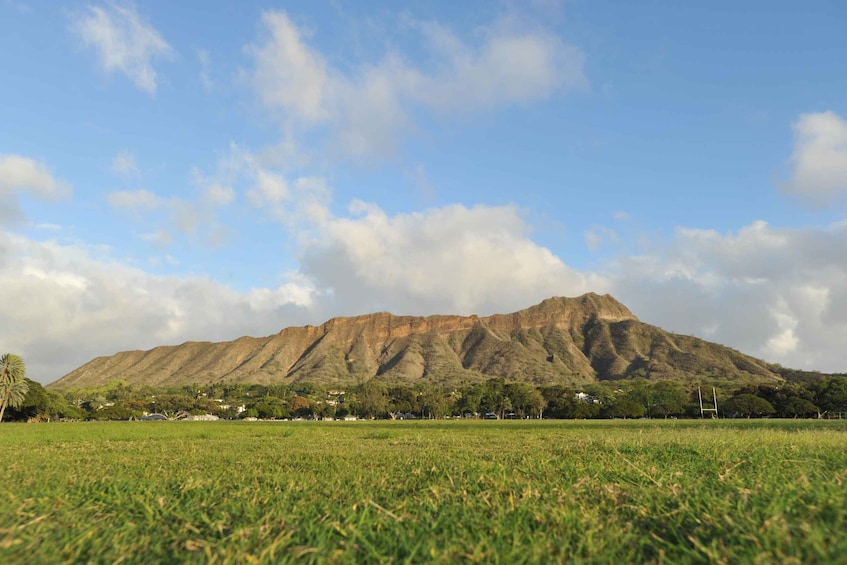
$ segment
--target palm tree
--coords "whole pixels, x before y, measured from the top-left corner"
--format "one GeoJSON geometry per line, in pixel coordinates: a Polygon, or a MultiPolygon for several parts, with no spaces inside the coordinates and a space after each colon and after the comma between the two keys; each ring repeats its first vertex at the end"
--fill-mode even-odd
{"type": "Polygon", "coordinates": [[[0,421],[1,423],[5,411],[8,406],[16,407],[22,404],[28,391],[28,384],[24,378],[26,370],[23,359],[17,355],[8,353],[0,357],[0,421]]]}

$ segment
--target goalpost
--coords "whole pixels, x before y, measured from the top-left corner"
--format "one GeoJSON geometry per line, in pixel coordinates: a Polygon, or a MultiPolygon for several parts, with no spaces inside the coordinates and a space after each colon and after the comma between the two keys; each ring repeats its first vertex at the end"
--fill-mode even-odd
{"type": "Polygon", "coordinates": [[[713,407],[704,407],[703,400],[701,388],[698,384],[698,392],[699,402],[701,414],[701,419],[706,417],[704,413],[709,412],[713,413],[711,418],[718,418],[718,407],[716,397],[716,392],[713,386],[713,407]]]}

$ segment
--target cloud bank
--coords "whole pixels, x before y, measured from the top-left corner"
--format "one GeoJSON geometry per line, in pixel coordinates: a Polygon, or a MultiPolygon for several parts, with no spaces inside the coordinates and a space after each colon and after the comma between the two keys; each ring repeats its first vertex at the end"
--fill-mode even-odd
{"type": "Polygon", "coordinates": [[[668,329],[727,344],[744,352],[795,368],[845,371],[841,345],[847,341],[847,233],[847,222],[842,221],[823,228],[776,228],[758,220],[735,233],[720,233],[712,230],[678,229],[672,242],[643,255],[620,258],[606,268],[610,274],[612,292],[645,320],[668,329]]]}
{"type": "Polygon", "coordinates": [[[398,314],[469,313],[486,314],[519,310],[552,295],[574,296],[588,291],[611,292],[643,320],[679,333],[696,335],[790,367],[833,371],[844,370],[842,350],[847,337],[847,221],[821,228],[787,229],[756,222],[734,233],[679,229],[672,240],[636,256],[620,257],[591,273],[571,269],[548,249],[532,241],[529,227],[514,207],[448,206],[410,214],[391,215],[373,204],[354,203],[346,217],[330,217],[313,230],[313,238],[300,252],[300,267],[276,287],[239,292],[206,277],[157,277],[113,258],[104,250],[50,241],[39,242],[6,232],[0,233],[0,317],[5,321],[0,337],[6,349],[21,352],[30,362],[33,378],[50,381],[98,355],[190,340],[227,340],[243,335],[269,335],[288,325],[317,324],[331,317],[387,310],[398,314]]]}

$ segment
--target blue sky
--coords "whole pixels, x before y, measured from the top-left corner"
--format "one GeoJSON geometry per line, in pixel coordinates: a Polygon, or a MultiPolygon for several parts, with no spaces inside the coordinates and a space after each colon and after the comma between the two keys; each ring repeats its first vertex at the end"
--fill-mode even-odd
{"type": "Polygon", "coordinates": [[[193,340],[223,340],[380,310],[403,314],[509,312],[552,296],[609,291],[648,323],[709,339],[786,366],[829,371],[847,371],[842,351],[847,340],[847,41],[847,6],[840,2],[762,2],[446,1],[118,2],[0,0],[0,318],[0,348],[24,355],[31,378],[48,383],[97,355],[193,340]]]}

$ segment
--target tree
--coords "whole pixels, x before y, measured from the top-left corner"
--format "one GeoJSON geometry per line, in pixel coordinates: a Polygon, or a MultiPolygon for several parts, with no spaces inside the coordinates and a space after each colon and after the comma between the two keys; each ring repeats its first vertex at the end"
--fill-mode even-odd
{"type": "Polygon", "coordinates": [[[606,417],[615,418],[641,418],[646,414],[646,410],[642,404],[631,400],[625,397],[622,397],[607,405],[604,405],[604,409],[602,412],[606,417]]]}
{"type": "Polygon", "coordinates": [[[619,400],[627,402],[626,407],[630,415],[639,411],[632,406],[635,405],[641,406],[640,417],[645,416],[652,417],[651,408],[653,403],[652,398],[652,393],[648,380],[641,378],[633,380],[626,384],[627,390],[623,398],[613,400],[611,404],[616,404],[619,400]]]}
{"type": "Polygon", "coordinates": [[[680,383],[669,381],[658,381],[650,387],[651,412],[653,416],[666,417],[684,414],[686,404],[689,402],[689,397],[680,383]]]}
{"type": "Polygon", "coordinates": [[[319,419],[332,419],[336,414],[336,406],[326,401],[322,401],[315,404],[313,411],[314,415],[319,419]]]}
{"type": "Polygon", "coordinates": [[[747,417],[759,417],[774,414],[775,410],[768,401],[753,394],[747,393],[742,393],[734,396],[724,403],[723,411],[725,414],[742,416],[747,417]]]}
{"type": "Polygon", "coordinates": [[[422,416],[435,419],[442,418],[446,412],[447,408],[447,402],[443,393],[436,388],[426,387],[421,394],[420,400],[422,411],[422,416]]]}
{"type": "Polygon", "coordinates": [[[290,415],[286,405],[282,399],[271,397],[265,397],[251,406],[256,410],[258,418],[265,419],[275,419],[286,418],[290,415]]]}
{"type": "Polygon", "coordinates": [[[20,405],[26,397],[28,389],[28,384],[25,380],[26,367],[23,360],[20,356],[8,353],[0,357],[0,423],[8,406],[16,407],[20,405]]]}
{"type": "Polygon", "coordinates": [[[574,417],[575,407],[576,403],[581,401],[575,400],[575,390],[557,385],[543,388],[541,391],[542,396],[546,404],[544,408],[544,416],[552,418],[557,418],[561,419],[574,417]]]}
{"type": "Polygon", "coordinates": [[[27,386],[27,391],[23,400],[16,405],[10,405],[5,413],[5,417],[10,421],[49,420],[52,415],[50,399],[44,389],[39,383],[32,381],[27,378],[23,379],[27,386]]]}
{"type": "Polygon", "coordinates": [[[478,415],[483,392],[481,385],[478,383],[464,388],[461,392],[461,396],[458,401],[459,412],[463,415],[478,415]]]}
{"type": "Polygon", "coordinates": [[[840,413],[847,412],[847,378],[841,377],[835,377],[820,382],[817,386],[818,390],[814,403],[824,411],[840,413]]]}
{"type": "Polygon", "coordinates": [[[540,391],[535,390],[531,392],[530,405],[530,413],[533,418],[541,419],[544,409],[546,405],[546,402],[540,391]]]}
{"type": "Polygon", "coordinates": [[[115,405],[107,406],[94,412],[91,416],[91,420],[128,420],[133,417],[141,417],[142,413],[138,411],[133,411],[120,405],[115,405]]]}
{"type": "Polygon", "coordinates": [[[482,383],[482,394],[479,406],[481,412],[489,412],[497,414],[501,419],[506,411],[511,409],[511,403],[504,395],[505,379],[501,378],[493,378],[482,383]]]}
{"type": "Polygon", "coordinates": [[[537,394],[537,389],[526,383],[516,382],[507,384],[504,388],[504,395],[510,400],[511,408],[520,419],[533,414],[535,399],[533,394],[537,394]]]}
{"type": "Polygon", "coordinates": [[[290,409],[296,417],[308,418],[313,416],[313,404],[307,397],[297,395],[291,400],[289,404],[290,409]]]}
{"type": "Polygon", "coordinates": [[[379,381],[370,380],[363,383],[354,390],[355,393],[354,410],[359,416],[368,419],[376,418],[388,412],[388,397],[387,392],[379,381]]]}
{"type": "Polygon", "coordinates": [[[388,391],[388,413],[392,419],[396,418],[400,413],[409,413],[420,414],[421,410],[418,392],[407,387],[398,385],[391,387],[388,391]]]}
{"type": "Polygon", "coordinates": [[[805,417],[810,417],[820,412],[820,408],[810,401],[798,396],[791,396],[781,403],[778,411],[781,416],[794,417],[792,418],[805,417]]]}

